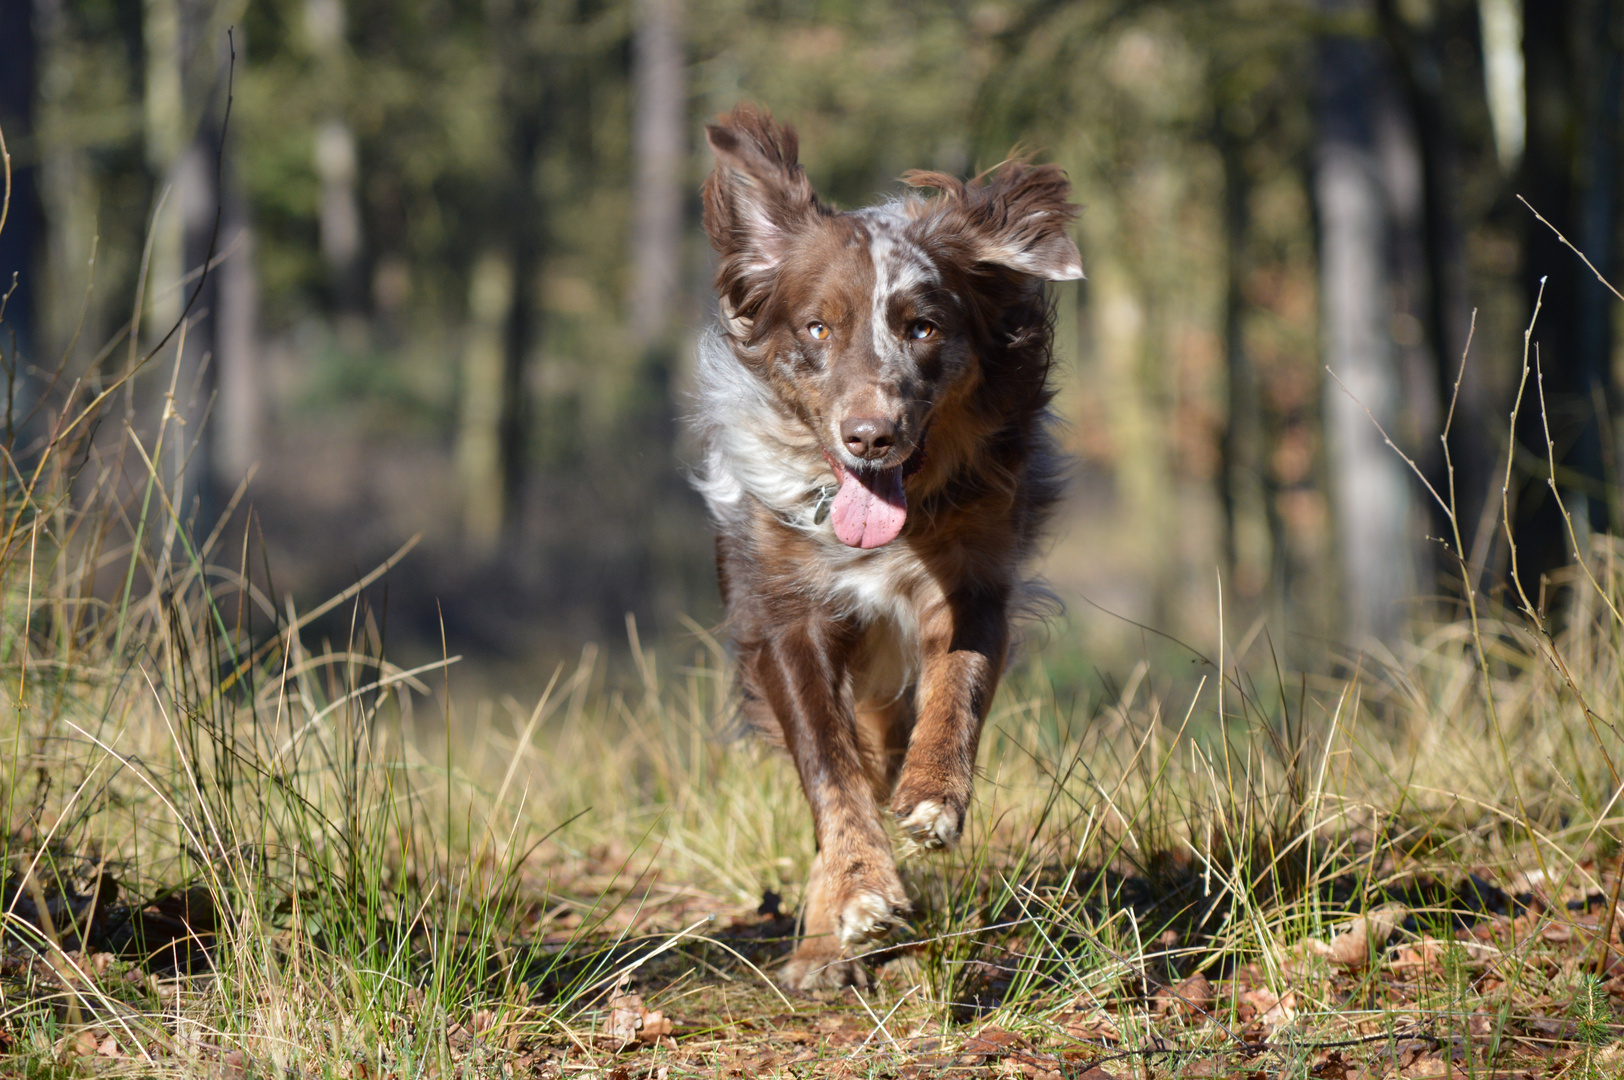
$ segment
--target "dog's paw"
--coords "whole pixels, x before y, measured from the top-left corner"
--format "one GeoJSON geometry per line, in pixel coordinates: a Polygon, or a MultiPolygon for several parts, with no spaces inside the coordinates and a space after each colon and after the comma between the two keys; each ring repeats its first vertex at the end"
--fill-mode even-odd
{"type": "Polygon", "coordinates": [[[874,976],[861,961],[844,958],[837,954],[819,952],[806,955],[798,953],[790,958],[776,973],[776,982],[785,989],[801,991],[855,987],[861,990],[871,989],[874,984],[874,976]]]}
{"type": "Polygon", "coordinates": [[[910,908],[899,882],[894,887],[881,891],[862,890],[850,897],[838,910],[838,939],[843,948],[852,949],[885,937],[893,928],[901,925],[910,908]]]}
{"type": "Polygon", "coordinates": [[[927,798],[920,801],[905,811],[899,807],[897,811],[901,829],[922,848],[936,850],[949,848],[957,844],[962,832],[963,812],[936,800],[927,798]]]}

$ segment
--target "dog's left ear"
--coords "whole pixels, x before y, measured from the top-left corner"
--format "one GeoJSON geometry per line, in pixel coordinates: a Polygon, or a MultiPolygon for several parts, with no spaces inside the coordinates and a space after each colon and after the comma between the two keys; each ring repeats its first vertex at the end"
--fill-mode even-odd
{"type": "Polygon", "coordinates": [[[1070,184],[1061,168],[1051,164],[1033,166],[1018,160],[1004,164],[991,178],[965,182],[940,173],[910,172],[902,178],[912,186],[938,189],[944,197],[938,217],[945,231],[967,239],[974,261],[1001,266],[1038,279],[1052,281],[1075,280],[1084,278],[1079,251],[1066,231],[1079,209],[1069,201],[1070,184]]]}

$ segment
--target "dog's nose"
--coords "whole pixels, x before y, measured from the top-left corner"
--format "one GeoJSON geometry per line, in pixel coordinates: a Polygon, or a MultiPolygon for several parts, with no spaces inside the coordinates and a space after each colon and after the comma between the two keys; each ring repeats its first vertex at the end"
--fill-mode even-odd
{"type": "Polygon", "coordinates": [[[896,424],[892,421],[877,417],[848,417],[841,423],[841,434],[846,450],[854,456],[867,461],[885,456],[896,442],[896,424]]]}

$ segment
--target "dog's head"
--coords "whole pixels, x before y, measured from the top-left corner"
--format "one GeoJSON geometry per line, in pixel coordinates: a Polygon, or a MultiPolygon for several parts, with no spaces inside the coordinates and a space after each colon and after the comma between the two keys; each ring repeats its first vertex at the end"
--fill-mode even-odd
{"type": "Polygon", "coordinates": [[[934,199],[914,197],[854,212],[837,213],[819,203],[798,161],[796,133],[745,104],[705,129],[717,162],[703,189],[705,230],[721,257],[717,281],[722,321],[735,352],[815,434],[842,486],[832,512],[837,534],[849,545],[871,547],[888,542],[900,531],[907,506],[902,483],[921,459],[926,431],[939,411],[980,392],[997,396],[997,364],[1035,320],[1048,335],[1041,282],[1082,278],[1080,256],[1065,229],[1075,213],[1065,176],[1056,166],[1009,162],[987,178],[966,182],[939,174],[909,173],[907,183],[940,192],[934,199]]]}

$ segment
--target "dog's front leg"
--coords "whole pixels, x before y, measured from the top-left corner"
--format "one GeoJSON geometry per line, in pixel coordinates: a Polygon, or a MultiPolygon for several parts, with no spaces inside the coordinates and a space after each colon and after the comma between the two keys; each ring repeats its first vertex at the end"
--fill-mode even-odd
{"type": "Polygon", "coordinates": [[[923,847],[937,849],[953,846],[961,835],[973,788],[974,771],[982,725],[1001,674],[1008,645],[1007,593],[1000,589],[951,596],[921,615],[922,664],[916,721],[891,806],[903,830],[923,847]]]}
{"type": "Polygon", "coordinates": [[[885,934],[909,909],[875,797],[860,754],[852,705],[844,676],[850,635],[831,622],[812,618],[781,627],[742,658],[754,689],[768,703],[778,721],[812,811],[819,849],[804,902],[803,940],[784,973],[785,980],[800,989],[865,981],[861,968],[843,959],[863,944],[885,934]]]}

